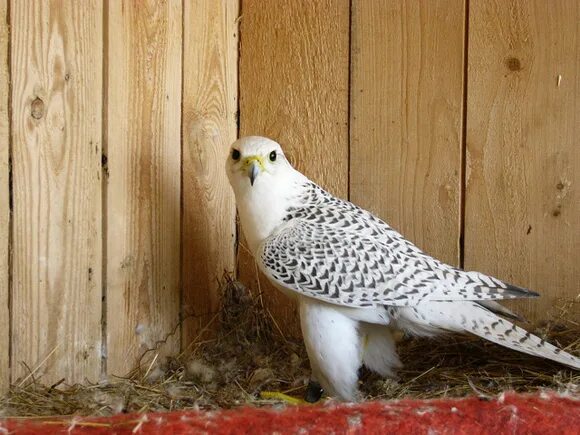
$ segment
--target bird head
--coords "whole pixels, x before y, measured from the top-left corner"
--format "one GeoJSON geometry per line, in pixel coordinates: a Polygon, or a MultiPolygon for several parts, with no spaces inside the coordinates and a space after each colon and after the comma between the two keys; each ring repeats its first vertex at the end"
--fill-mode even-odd
{"type": "Polygon", "coordinates": [[[231,185],[236,193],[270,185],[278,180],[286,173],[293,170],[278,143],[268,138],[256,136],[249,136],[241,138],[232,144],[226,163],[226,171],[231,185]]]}

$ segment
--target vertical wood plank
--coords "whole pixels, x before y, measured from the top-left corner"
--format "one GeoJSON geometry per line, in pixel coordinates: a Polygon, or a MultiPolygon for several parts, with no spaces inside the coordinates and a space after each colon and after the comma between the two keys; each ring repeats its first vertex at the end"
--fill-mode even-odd
{"type": "Polygon", "coordinates": [[[101,363],[101,194],[102,52],[102,4],[98,1],[11,1],[11,48],[13,159],[13,224],[12,381],[38,367],[34,377],[43,376],[42,381],[49,384],[64,377],[69,382],[98,379],[101,363]]]}
{"type": "Polygon", "coordinates": [[[0,394],[8,387],[10,379],[9,366],[9,244],[9,228],[10,218],[9,195],[9,113],[8,107],[9,101],[9,90],[8,53],[9,45],[7,0],[0,0],[0,48],[0,394]]]}
{"type": "Polygon", "coordinates": [[[182,311],[184,318],[182,339],[183,347],[187,347],[200,331],[214,317],[209,313],[217,311],[219,299],[219,284],[225,271],[233,273],[235,269],[235,208],[234,199],[227,179],[224,175],[224,164],[231,144],[237,137],[238,26],[238,0],[196,0],[184,2],[183,105],[183,151],[182,174],[183,197],[182,232],[182,311]]]}
{"type": "Polygon", "coordinates": [[[178,352],[180,333],[168,336],[178,324],[180,303],[179,279],[180,267],[181,65],[182,10],[180,0],[112,1],[108,10],[108,111],[107,154],[109,171],[107,217],[107,371],[112,374],[122,375],[133,368],[144,351],[156,346],[156,341],[168,339],[159,352],[178,352]]]}
{"type": "MultiPolygon", "coordinates": [[[[349,55],[349,20],[350,8],[348,0],[325,0],[321,1],[293,0],[284,3],[283,9],[277,2],[264,2],[256,0],[244,0],[242,4],[240,64],[240,136],[254,134],[266,136],[280,142],[295,167],[336,195],[346,198],[348,194],[348,109],[349,55]]],[[[291,302],[267,284],[266,278],[262,276],[258,287],[256,268],[247,251],[241,246],[239,252],[240,278],[253,289],[260,287],[265,292],[269,308],[281,327],[296,326],[296,310],[291,302]]]]}
{"type": "Polygon", "coordinates": [[[350,194],[353,202],[374,212],[428,253],[450,264],[457,265],[459,261],[461,143],[462,127],[464,34],[465,8],[464,0],[407,1],[357,0],[353,3],[352,27],[351,144],[350,194]]]}
{"type": "Polygon", "coordinates": [[[575,298],[578,294],[580,241],[578,226],[580,219],[580,154],[578,144],[580,132],[580,3],[573,0],[526,0],[471,2],[470,17],[467,136],[467,161],[465,235],[465,264],[467,268],[481,270],[513,283],[536,290],[542,294],[542,299],[518,302],[517,309],[532,320],[544,319],[559,297],[575,298]]]}

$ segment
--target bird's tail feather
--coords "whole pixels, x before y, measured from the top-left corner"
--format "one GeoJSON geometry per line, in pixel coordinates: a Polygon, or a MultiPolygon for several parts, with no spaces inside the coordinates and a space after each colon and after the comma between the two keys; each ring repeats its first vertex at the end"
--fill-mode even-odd
{"type": "Polygon", "coordinates": [[[512,320],[523,322],[527,322],[527,320],[518,314],[515,313],[499,303],[493,300],[487,300],[483,301],[477,301],[478,304],[483,306],[493,313],[506,317],[512,320]]]}
{"type": "Polygon", "coordinates": [[[580,359],[558,348],[507,320],[498,316],[477,302],[467,301],[463,302],[431,302],[401,309],[400,314],[408,323],[418,324],[427,330],[442,329],[460,332],[469,332],[485,339],[509,348],[532,355],[542,357],[580,370],[580,359]]]}

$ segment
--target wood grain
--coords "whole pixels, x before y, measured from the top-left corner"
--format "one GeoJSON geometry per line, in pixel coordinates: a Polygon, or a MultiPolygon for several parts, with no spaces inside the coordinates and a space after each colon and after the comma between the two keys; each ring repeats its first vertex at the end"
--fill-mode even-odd
{"type": "Polygon", "coordinates": [[[108,110],[107,153],[109,177],[108,181],[107,238],[107,372],[121,376],[133,368],[144,351],[156,347],[159,340],[168,340],[154,354],[176,353],[179,348],[179,319],[180,297],[179,284],[180,264],[181,64],[182,12],[180,0],[156,1],[109,1],[108,18],[108,110]]]}
{"type": "MultiPolygon", "coordinates": [[[[344,0],[326,0],[322,1],[294,0],[285,2],[283,9],[278,2],[264,2],[256,0],[244,0],[242,4],[240,63],[240,136],[254,134],[268,136],[280,143],[297,169],[338,196],[346,198],[348,194],[348,104],[349,58],[349,2],[344,0]]],[[[239,251],[239,264],[240,278],[251,288],[264,290],[267,305],[280,326],[286,330],[296,331],[296,313],[294,305],[281,294],[268,285],[264,276],[258,277],[254,263],[242,244],[239,251]]]]}
{"type": "Polygon", "coordinates": [[[183,151],[182,174],[183,197],[182,232],[182,312],[184,317],[182,343],[185,349],[213,317],[212,313],[218,311],[220,283],[225,272],[232,274],[235,270],[235,207],[233,194],[224,173],[224,163],[227,157],[230,144],[236,140],[238,99],[237,87],[238,75],[238,0],[197,0],[184,2],[183,105],[183,151]]]}
{"type": "Polygon", "coordinates": [[[518,285],[534,289],[542,294],[541,300],[520,301],[516,307],[533,321],[546,318],[560,297],[571,299],[578,296],[580,243],[579,223],[580,219],[580,154],[578,146],[580,131],[580,4],[572,0],[547,1],[543,0],[517,1],[471,2],[470,19],[467,136],[467,177],[465,231],[465,264],[467,268],[481,270],[518,285]]]}
{"type": "MultiPolygon", "coordinates": [[[[9,39],[8,26],[2,25],[0,29],[0,395],[8,386],[10,381],[9,362],[9,236],[10,218],[9,195],[9,114],[9,70],[8,59],[9,39]]],[[[0,0],[0,22],[7,23],[8,19],[7,0],[0,0]]]]}
{"type": "Polygon", "coordinates": [[[463,58],[465,7],[463,0],[407,1],[358,0],[353,2],[352,27],[351,134],[350,200],[375,213],[428,253],[456,266],[459,261],[461,143],[463,90],[463,58]]]}
{"type": "Polygon", "coordinates": [[[102,4],[98,1],[11,1],[11,56],[13,152],[13,286],[12,309],[12,381],[36,369],[34,376],[49,384],[62,378],[71,383],[85,380],[98,381],[101,363],[101,198],[102,50],[102,4]]]}

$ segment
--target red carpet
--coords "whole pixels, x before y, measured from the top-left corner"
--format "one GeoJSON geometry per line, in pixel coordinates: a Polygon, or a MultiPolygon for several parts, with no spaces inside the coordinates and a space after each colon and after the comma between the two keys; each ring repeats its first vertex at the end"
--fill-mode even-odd
{"type": "Polygon", "coordinates": [[[196,433],[235,434],[307,433],[316,434],[386,434],[390,433],[421,434],[580,434],[580,400],[552,395],[523,395],[507,394],[499,399],[487,400],[472,398],[452,400],[369,402],[364,404],[290,407],[280,410],[261,408],[245,408],[215,412],[179,412],[136,415],[123,415],[107,418],[91,418],[31,420],[14,419],[0,420],[0,434],[7,433],[26,434],[47,433],[100,434],[110,433],[167,434],[196,433]]]}

